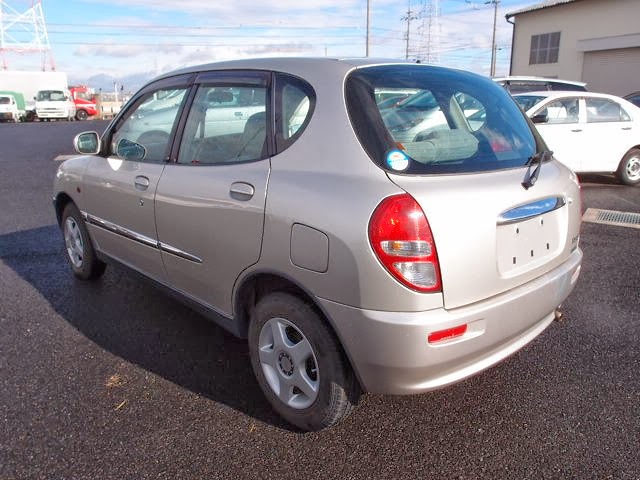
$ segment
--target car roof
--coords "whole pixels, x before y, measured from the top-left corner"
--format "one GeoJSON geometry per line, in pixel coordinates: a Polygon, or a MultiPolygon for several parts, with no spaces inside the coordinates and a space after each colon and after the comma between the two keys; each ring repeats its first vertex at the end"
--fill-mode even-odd
{"type": "Polygon", "coordinates": [[[584,87],[588,84],[584,82],[554,78],[543,77],[535,76],[507,76],[505,77],[494,77],[493,80],[497,82],[506,81],[517,81],[540,82],[552,82],[568,84],[584,87]]]}
{"type": "MultiPolygon", "coordinates": [[[[315,85],[322,84],[327,80],[344,78],[353,70],[365,67],[403,65],[419,67],[425,67],[450,71],[457,70],[452,68],[394,58],[342,58],[320,57],[265,57],[260,58],[233,60],[209,63],[191,66],[167,72],[148,81],[142,88],[143,89],[156,81],[182,75],[205,73],[210,71],[231,70],[247,70],[280,72],[303,78],[315,85]]],[[[483,77],[468,71],[458,70],[467,74],[483,77]]]]}
{"type": "Polygon", "coordinates": [[[196,65],[172,71],[155,78],[154,80],[185,74],[203,72],[214,70],[260,70],[277,71],[294,74],[314,70],[335,72],[347,72],[353,69],[366,66],[400,64],[415,64],[407,60],[383,58],[341,58],[319,57],[266,57],[223,61],[196,65]]]}

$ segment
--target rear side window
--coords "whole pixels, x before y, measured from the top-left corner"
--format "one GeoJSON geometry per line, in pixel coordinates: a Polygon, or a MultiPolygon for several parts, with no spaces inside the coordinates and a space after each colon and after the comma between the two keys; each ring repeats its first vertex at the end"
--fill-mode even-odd
{"type": "Polygon", "coordinates": [[[604,98],[586,98],[585,101],[587,122],[591,123],[610,122],[616,122],[631,121],[630,117],[618,103],[604,98]]]}
{"type": "Polygon", "coordinates": [[[279,73],[276,77],[275,87],[276,111],[275,123],[276,129],[275,133],[277,152],[281,152],[290,146],[305,130],[312,116],[315,106],[315,93],[312,87],[306,82],[296,77],[279,73]]]}
{"type": "Polygon", "coordinates": [[[399,173],[424,174],[479,172],[524,166],[537,150],[536,139],[525,117],[507,92],[491,80],[469,73],[430,66],[408,64],[371,67],[355,70],[346,80],[346,96],[349,115],[357,135],[364,148],[377,165],[387,170],[399,173]],[[417,92],[399,102],[385,107],[382,102],[376,104],[376,95],[379,90],[403,89],[417,92]]]}
{"type": "Polygon", "coordinates": [[[257,160],[266,157],[267,119],[266,87],[253,85],[235,84],[229,82],[226,86],[212,85],[200,85],[191,106],[184,129],[177,161],[182,164],[200,165],[205,164],[223,164],[257,160]]]}

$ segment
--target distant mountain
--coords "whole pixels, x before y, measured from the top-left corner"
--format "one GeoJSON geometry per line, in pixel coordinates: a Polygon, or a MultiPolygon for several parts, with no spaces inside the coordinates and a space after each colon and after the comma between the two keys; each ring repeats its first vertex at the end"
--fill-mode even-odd
{"type": "Polygon", "coordinates": [[[117,77],[107,74],[97,74],[83,79],[70,75],[69,82],[72,85],[80,84],[85,85],[99,91],[100,89],[105,92],[114,92],[114,83],[117,83],[117,87],[118,91],[123,91],[129,93],[134,93],[156,75],[154,72],[142,72],[121,77],[117,77]]]}

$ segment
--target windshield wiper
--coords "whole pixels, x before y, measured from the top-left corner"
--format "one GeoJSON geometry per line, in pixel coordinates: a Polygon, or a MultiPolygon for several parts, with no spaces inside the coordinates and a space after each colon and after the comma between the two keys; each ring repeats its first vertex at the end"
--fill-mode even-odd
{"type": "Polygon", "coordinates": [[[528,162],[529,167],[525,176],[522,186],[527,190],[535,184],[539,175],[542,163],[551,158],[553,151],[547,150],[543,150],[538,152],[531,157],[528,162]],[[530,171],[534,164],[537,164],[534,170],[530,171]]]}

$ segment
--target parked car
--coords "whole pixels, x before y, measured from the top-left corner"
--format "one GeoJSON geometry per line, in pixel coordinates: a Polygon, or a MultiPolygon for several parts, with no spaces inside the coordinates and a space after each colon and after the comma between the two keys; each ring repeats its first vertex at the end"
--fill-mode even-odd
{"type": "Polygon", "coordinates": [[[586,83],[582,82],[550,78],[531,76],[510,76],[506,77],[497,77],[492,79],[513,94],[525,92],[549,90],[554,91],[558,90],[563,91],[586,91],[586,83]]]}
{"type": "Polygon", "coordinates": [[[94,132],[81,133],[74,141],[80,156],[61,163],[54,182],[54,205],[72,271],[79,279],[92,280],[103,274],[107,261],[127,265],[157,282],[234,334],[248,339],[252,368],[267,399],[286,420],[304,430],[317,430],[339,422],[353,409],[362,393],[415,394],[441,388],[481,372],[522,348],[547,328],[578,279],[582,255],[579,245],[581,214],[579,183],[574,173],[549,156],[544,143],[505,90],[484,77],[444,68],[401,62],[291,58],[236,61],[192,67],[164,75],[142,88],[100,136],[94,132]],[[401,142],[376,102],[376,92],[406,87],[431,97],[444,122],[435,131],[401,142]],[[262,107],[247,117],[241,109],[243,128],[230,132],[225,122],[207,122],[221,102],[216,92],[221,88],[248,93],[262,107]],[[149,100],[170,95],[174,100],[169,129],[166,115],[147,114],[149,100]],[[464,106],[475,105],[473,125],[468,119],[464,106]],[[130,123],[137,123],[134,137],[128,135],[130,123]]]}
{"type": "Polygon", "coordinates": [[[640,90],[639,92],[635,92],[625,96],[624,99],[634,104],[635,106],[640,107],[640,90]]]}
{"type": "Polygon", "coordinates": [[[592,93],[566,92],[534,92],[525,94],[518,94],[513,97],[532,119],[545,141],[554,152],[554,156],[576,172],[616,173],[621,182],[630,185],[637,185],[640,181],[640,108],[621,98],[612,95],[592,93]]]}

